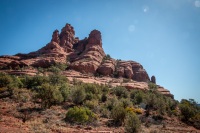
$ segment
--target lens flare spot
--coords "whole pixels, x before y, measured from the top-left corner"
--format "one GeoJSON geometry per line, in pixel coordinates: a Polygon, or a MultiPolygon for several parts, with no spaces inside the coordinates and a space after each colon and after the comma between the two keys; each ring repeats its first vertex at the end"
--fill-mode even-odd
{"type": "Polygon", "coordinates": [[[196,0],[194,3],[195,7],[198,7],[199,9],[200,5],[200,1],[198,0],[196,0]]]}

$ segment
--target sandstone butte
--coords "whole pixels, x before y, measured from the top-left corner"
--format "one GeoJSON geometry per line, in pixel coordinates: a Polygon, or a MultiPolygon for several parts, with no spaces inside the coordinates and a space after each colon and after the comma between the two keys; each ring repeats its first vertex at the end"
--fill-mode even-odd
{"type": "MultiPolygon", "coordinates": [[[[155,76],[152,76],[150,81],[149,75],[140,63],[133,61],[126,61],[118,60],[111,58],[105,58],[107,57],[103,49],[102,44],[101,32],[97,30],[94,30],[90,32],[89,36],[82,40],[75,36],[74,28],[70,24],[66,24],[62,29],[60,34],[58,30],[54,31],[50,42],[40,49],[34,52],[31,52],[27,54],[23,54],[19,53],[15,55],[11,56],[8,55],[4,56],[0,56],[0,70],[12,74],[23,74],[34,75],[37,73],[37,69],[33,69],[40,67],[45,68],[50,66],[56,63],[67,63],[69,67],[64,73],[69,79],[76,78],[80,79],[84,82],[109,83],[113,86],[121,85],[129,89],[137,89],[148,90],[148,82],[156,83],[155,80],[155,76]],[[129,79],[130,82],[124,83],[119,79],[124,78],[129,79]],[[25,70],[16,70],[16,68],[23,68],[25,67],[30,68],[25,70]],[[100,75],[100,78],[93,76],[95,75],[100,75]]],[[[167,96],[173,97],[170,91],[157,84],[159,92],[167,96]]]]}

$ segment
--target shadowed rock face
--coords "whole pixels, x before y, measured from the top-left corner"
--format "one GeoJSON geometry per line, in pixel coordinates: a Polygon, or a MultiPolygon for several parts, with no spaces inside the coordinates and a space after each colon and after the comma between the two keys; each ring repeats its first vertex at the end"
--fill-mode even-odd
{"type": "Polygon", "coordinates": [[[156,84],[156,80],[155,76],[152,76],[151,78],[151,82],[155,84],[156,84]]]}
{"type": "Polygon", "coordinates": [[[149,77],[147,73],[143,68],[141,64],[133,61],[117,61],[111,58],[112,59],[103,60],[105,53],[102,47],[102,41],[101,32],[97,30],[90,31],[89,37],[79,41],[78,37],[75,37],[75,33],[74,29],[70,24],[66,24],[62,29],[60,34],[58,30],[56,30],[53,32],[51,41],[48,44],[37,51],[26,54],[18,54],[14,56],[0,56],[0,64],[1,68],[11,68],[27,66],[40,67],[47,67],[58,62],[61,63],[69,63],[69,68],[78,71],[82,73],[89,73],[93,74],[98,73],[104,76],[112,76],[123,77],[131,79],[138,81],[149,82],[149,77]]]}
{"type": "Polygon", "coordinates": [[[58,45],[60,43],[59,32],[58,30],[55,30],[53,33],[51,42],[56,42],[58,45]]]}

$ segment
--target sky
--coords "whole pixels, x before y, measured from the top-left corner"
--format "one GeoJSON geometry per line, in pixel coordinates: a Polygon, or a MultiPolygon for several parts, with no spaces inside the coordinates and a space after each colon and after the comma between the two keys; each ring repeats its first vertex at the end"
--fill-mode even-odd
{"type": "Polygon", "coordinates": [[[200,18],[200,0],[0,0],[0,55],[13,55],[19,53],[28,53],[39,49],[47,44],[51,40],[52,34],[55,29],[61,30],[65,25],[66,23],[70,23],[74,28],[76,33],[75,34],[79,39],[83,39],[88,36],[91,30],[96,29],[101,31],[104,51],[112,57],[116,59],[129,60],[133,60],[141,63],[146,70],[150,77],[155,74],[156,78],[156,82],[170,91],[174,95],[176,100],[187,99],[194,99],[200,104],[200,18]]]}

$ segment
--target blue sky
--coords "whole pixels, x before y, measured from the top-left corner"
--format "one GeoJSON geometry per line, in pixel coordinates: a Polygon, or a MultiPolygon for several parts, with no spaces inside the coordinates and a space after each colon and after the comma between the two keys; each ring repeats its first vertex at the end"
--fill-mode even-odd
{"type": "Polygon", "coordinates": [[[133,60],[141,63],[148,73],[150,77],[155,74],[157,83],[168,89],[175,95],[175,99],[179,100],[183,98],[187,99],[192,98],[200,103],[200,45],[200,0],[0,0],[0,55],[12,55],[20,52],[27,53],[35,51],[44,46],[51,40],[52,32],[56,29],[60,30],[66,23],[70,23],[75,28],[76,36],[82,39],[88,36],[91,30],[96,29],[101,30],[103,42],[103,47],[106,53],[111,55],[112,58],[127,60],[133,60]]]}

